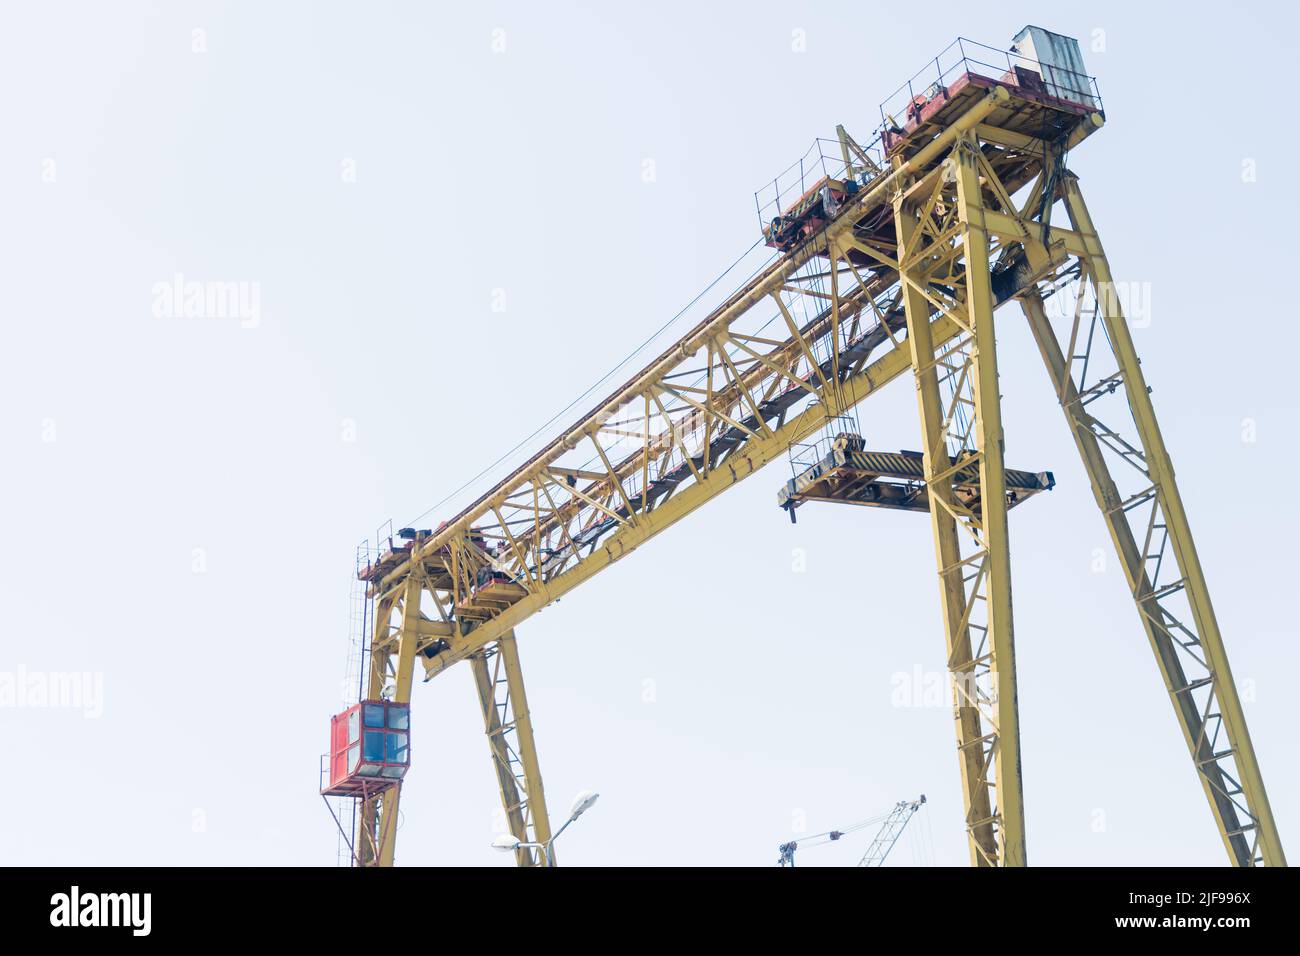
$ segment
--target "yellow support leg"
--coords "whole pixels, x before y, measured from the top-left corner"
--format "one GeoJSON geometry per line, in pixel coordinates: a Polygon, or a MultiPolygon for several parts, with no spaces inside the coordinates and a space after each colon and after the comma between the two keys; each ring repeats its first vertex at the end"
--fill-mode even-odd
{"type": "MultiPolygon", "coordinates": [[[[1069,345],[1064,349],[1051,325],[1039,292],[1031,288],[1019,298],[1062,406],[1114,544],[1226,850],[1234,865],[1285,865],[1285,858],[1169,457],[1106,257],[1074,176],[1067,173],[1062,192],[1072,225],[1082,244],[1080,280],[1091,284],[1095,311],[1104,327],[1116,369],[1097,384],[1075,382],[1076,345],[1092,338],[1082,327],[1083,290],[1081,285],[1069,345]],[[1130,428],[1101,420],[1097,400],[1121,389],[1130,428]],[[1121,491],[1106,461],[1108,451],[1136,468],[1142,479],[1137,488],[1121,491]],[[1171,582],[1157,579],[1166,542],[1176,562],[1178,578],[1171,582]],[[1175,599],[1185,601],[1191,620],[1171,605],[1175,599]],[[1136,433],[1131,442],[1124,432],[1136,433]]],[[[1046,264],[1047,251],[1035,241],[1024,244],[1032,270],[1046,264]]]]}
{"type": "MultiPolygon", "coordinates": [[[[395,674],[393,700],[410,704],[415,651],[419,639],[420,602],[424,584],[423,574],[412,574],[405,583],[395,674]]],[[[380,796],[379,832],[379,866],[391,867],[394,862],[396,838],[402,782],[398,783],[380,796]]]]}
{"type": "MultiPolygon", "coordinates": [[[[420,602],[424,584],[423,575],[410,575],[403,584],[401,591],[401,622],[398,633],[396,655],[391,652],[389,628],[394,602],[384,599],[377,603],[366,699],[379,699],[389,678],[394,682],[393,700],[410,703],[415,651],[419,640],[420,602]]],[[[381,794],[363,801],[360,814],[359,831],[355,836],[354,846],[360,865],[391,867],[394,861],[401,786],[400,782],[381,794]]]]}
{"type": "MultiPolygon", "coordinates": [[[[378,699],[389,670],[391,656],[387,648],[391,617],[396,603],[391,597],[385,597],[376,601],[371,637],[371,647],[365,699],[378,699]]],[[[379,865],[378,822],[380,818],[380,802],[378,796],[362,800],[353,845],[357,864],[363,867],[379,865]]]]}
{"type": "Polygon", "coordinates": [[[979,866],[1024,865],[1026,861],[1012,626],[1005,484],[987,238],[980,221],[980,195],[972,158],[960,150],[950,178],[936,179],[932,195],[899,199],[895,209],[904,304],[922,428],[924,469],[929,489],[949,664],[955,690],[955,717],[972,864],[979,866]],[[957,501],[951,484],[954,467],[978,461],[981,490],[979,512],[971,512],[957,501]],[[965,330],[957,343],[935,347],[930,320],[931,310],[944,313],[965,330]],[[933,289],[959,287],[954,297],[945,301],[933,289]],[[941,392],[941,374],[953,397],[947,404],[941,392]],[[974,551],[963,557],[963,538],[974,551]],[[970,416],[975,420],[963,429],[961,422],[970,416]],[[959,447],[950,453],[949,439],[959,447]]]}
{"type": "MultiPolygon", "coordinates": [[[[967,602],[957,524],[952,512],[954,497],[951,486],[937,481],[929,487],[930,498],[940,506],[930,508],[939,572],[948,664],[955,689],[974,686],[975,678],[969,627],[965,626],[967,602]]],[[[996,865],[998,852],[983,750],[984,732],[978,706],[967,696],[959,692],[955,695],[954,709],[964,805],[972,866],[996,865]]],[[[925,303],[915,292],[904,292],[904,303],[908,324],[908,341],[912,346],[924,443],[925,472],[928,478],[940,468],[933,463],[935,439],[945,455],[940,394],[933,364],[934,350],[925,303]]]]}
{"type": "MultiPolygon", "coordinates": [[[[471,656],[471,663],[503,806],[511,833],[519,842],[545,845],[551,840],[551,832],[536,749],[514,634],[509,632],[495,644],[471,656]]],[[[547,866],[555,859],[535,847],[521,847],[515,851],[518,866],[547,866]]]]}
{"type": "Polygon", "coordinates": [[[980,459],[980,540],[987,552],[988,641],[992,652],[990,667],[995,696],[997,742],[995,752],[1003,866],[1022,866],[1027,863],[1012,615],[1010,562],[1003,438],[989,263],[989,238],[985,229],[976,142],[968,138],[954,151],[960,218],[964,226],[963,238],[968,318],[973,330],[972,362],[976,449],[980,459]]]}

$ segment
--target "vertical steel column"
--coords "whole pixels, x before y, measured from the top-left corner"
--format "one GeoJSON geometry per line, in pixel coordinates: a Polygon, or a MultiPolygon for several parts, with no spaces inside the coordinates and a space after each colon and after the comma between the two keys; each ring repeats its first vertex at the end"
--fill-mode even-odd
{"type": "Polygon", "coordinates": [[[978,167],[978,142],[969,134],[954,149],[959,213],[964,229],[966,303],[974,340],[971,352],[976,424],[976,447],[980,460],[980,540],[987,551],[987,608],[998,739],[994,752],[1004,866],[1022,866],[1027,864],[1013,631],[1009,543],[1004,465],[1004,450],[989,261],[989,241],[984,222],[984,204],[978,167]]]}
{"type": "MultiPolygon", "coordinates": [[[[419,640],[420,603],[425,579],[423,573],[416,571],[405,580],[402,602],[402,618],[399,632],[393,701],[409,704],[412,685],[415,649],[419,640]]],[[[380,795],[380,809],[378,825],[378,866],[393,866],[401,789],[404,784],[400,781],[380,795]]],[[[381,675],[379,691],[383,689],[381,675]]]]}
{"type": "MultiPolygon", "coordinates": [[[[962,560],[956,520],[953,515],[954,499],[951,483],[935,482],[929,485],[930,511],[938,565],[948,665],[955,688],[972,686],[975,679],[962,560]]],[[[983,758],[984,733],[978,708],[966,694],[956,693],[954,709],[965,815],[972,866],[996,865],[998,853],[990,795],[985,782],[986,771],[983,758]]],[[[942,409],[926,300],[918,290],[904,283],[903,300],[916,383],[923,436],[923,463],[927,482],[940,469],[938,462],[947,461],[942,409]]],[[[911,256],[911,247],[918,230],[911,210],[900,209],[897,215],[900,262],[911,256]]]]}
{"type": "MultiPolygon", "coordinates": [[[[395,599],[389,596],[376,599],[374,618],[372,625],[366,699],[375,699],[379,696],[389,669],[390,654],[386,646],[390,636],[389,630],[395,599]]],[[[355,855],[359,866],[378,866],[378,848],[377,825],[380,818],[379,797],[362,798],[357,830],[354,836],[355,855]]]]}
{"type": "Polygon", "coordinates": [[[923,434],[923,464],[930,497],[949,663],[955,691],[955,715],[972,864],[980,866],[1025,865],[1025,843],[1012,627],[1005,484],[987,236],[982,223],[982,201],[974,159],[963,141],[953,155],[949,177],[938,181],[928,201],[901,193],[895,203],[901,285],[923,434]],[[953,491],[953,472],[977,463],[981,488],[977,514],[957,501],[953,491]],[[941,307],[964,331],[957,344],[945,344],[937,356],[930,328],[930,311],[941,307]],[[973,436],[963,436],[957,460],[950,458],[947,444],[960,402],[968,403],[975,418],[973,436]],[[957,287],[956,299],[946,303],[931,292],[932,272],[943,265],[954,275],[944,282],[957,287]],[[946,411],[940,389],[939,366],[954,384],[953,408],[946,411]],[[962,533],[973,538],[976,553],[962,557],[962,533]],[[937,211],[955,201],[959,229],[950,224],[951,214],[937,211]],[[954,259],[964,253],[965,273],[958,277],[954,259]],[[980,627],[971,617],[982,608],[987,623],[980,627]],[[964,447],[967,437],[974,437],[974,450],[964,447]],[[996,790],[997,808],[993,809],[990,790],[996,790]],[[960,236],[960,248],[950,245],[953,236],[960,236]],[[973,642],[972,631],[977,630],[982,639],[973,642]],[[969,386],[970,400],[959,394],[969,386]]]}

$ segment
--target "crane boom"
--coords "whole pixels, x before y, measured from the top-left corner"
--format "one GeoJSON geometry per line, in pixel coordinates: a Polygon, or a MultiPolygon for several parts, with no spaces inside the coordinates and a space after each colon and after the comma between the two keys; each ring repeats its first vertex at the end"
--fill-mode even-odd
{"type": "Polygon", "coordinates": [[[922,794],[919,799],[914,801],[902,801],[895,806],[884,822],[859,862],[857,867],[881,867],[888,855],[900,837],[912,817],[927,800],[922,794]]]}
{"type": "MultiPolygon", "coordinates": [[[[422,661],[427,679],[498,638],[523,620],[821,428],[827,421],[910,369],[909,355],[897,342],[903,319],[897,303],[897,272],[881,263],[844,272],[850,287],[822,292],[828,276],[815,246],[809,245],[776,261],[625,386],[573,424],[543,450],[433,534],[419,537],[375,582],[376,597],[394,596],[412,573],[430,580],[450,621],[474,572],[483,567],[503,568],[526,593],[496,612],[466,615],[476,625],[466,633],[440,634],[449,646],[422,661]],[[627,447],[629,432],[637,447],[615,464],[609,449],[627,447]],[[780,340],[759,335],[776,322],[780,340]],[[886,342],[893,346],[872,362],[872,355],[886,342]]],[[[856,220],[889,211],[890,188],[897,174],[887,174],[826,230],[828,240],[848,234],[856,220]]],[[[959,325],[940,314],[932,337],[940,344],[957,334],[959,325]]],[[[992,109],[997,97],[991,95],[969,121],[992,109]]],[[[942,137],[930,154],[936,157],[950,137],[942,137]]]]}
{"type": "Polygon", "coordinates": [[[780,856],[777,864],[783,867],[795,867],[795,852],[799,849],[839,841],[853,832],[878,825],[871,842],[857,866],[862,867],[880,867],[901,835],[911,817],[927,801],[923,793],[916,801],[899,801],[886,815],[868,819],[852,825],[782,844],[779,848],[780,856]]]}

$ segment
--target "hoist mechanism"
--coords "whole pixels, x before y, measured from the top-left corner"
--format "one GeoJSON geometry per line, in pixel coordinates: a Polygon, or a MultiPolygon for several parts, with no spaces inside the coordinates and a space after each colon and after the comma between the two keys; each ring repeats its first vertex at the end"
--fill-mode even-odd
{"type": "MultiPolygon", "coordinates": [[[[929,512],[930,505],[925,483],[923,454],[914,450],[895,453],[866,451],[860,435],[840,432],[832,435],[825,455],[800,468],[801,456],[791,455],[792,467],[797,473],[778,491],[778,504],[788,512],[793,524],[798,506],[809,501],[835,502],[910,511],[929,512]]],[[[1011,508],[1039,492],[1052,489],[1056,483],[1051,472],[1035,473],[1006,469],[1006,508],[1011,508]]],[[[978,467],[969,466],[952,472],[953,493],[964,508],[974,513],[980,510],[980,485],[978,467]]],[[[949,464],[955,467],[958,462],[950,457],[949,464]]]]}
{"type": "Polygon", "coordinates": [[[899,801],[886,815],[869,819],[845,828],[811,836],[800,841],[791,841],[780,845],[778,865],[795,867],[795,850],[837,841],[854,832],[874,826],[878,827],[869,845],[857,864],[858,867],[880,867],[902,834],[911,818],[927,800],[923,794],[915,801],[899,801]]]}
{"type": "MultiPolygon", "coordinates": [[[[934,543],[969,859],[976,866],[1025,865],[1027,858],[1011,591],[1008,509],[1052,485],[1051,474],[1006,468],[994,314],[1004,331],[1024,327],[1033,338],[1134,600],[1137,628],[1151,648],[1185,746],[1230,862],[1240,866],[1286,862],[1149,386],[1126,319],[1122,294],[1067,156],[1104,126],[1102,102],[1074,40],[1028,26],[1005,51],[958,39],[881,104],[878,134],[864,146],[841,128],[826,152],[819,146],[756,195],[761,267],[658,356],[457,514],[437,527],[379,541],[359,571],[372,614],[360,700],[408,703],[417,663],[426,682],[464,661],[471,670],[518,864],[545,867],[550,825],[514,630],[527,619],[796,446],[831,440],[817,472],[795,473],[780,502],[790,510],[812,499],[926,512],[934,543]],[[860,439],[836,442],[843,417],[899,379],[916,391],[920,454],[868,452],[860,439]]],[[[408,776],[355,797],[358,863],[392,865],[399,801],[421,786],[418,760],[408,776]]],[[[1079,688],[1074,732],[1089,733],[1088,707],[1121,706],[1098,685],[1079,688]]],[[[1053,639],[1086,641],[1066,615],[1053,639]]]]}

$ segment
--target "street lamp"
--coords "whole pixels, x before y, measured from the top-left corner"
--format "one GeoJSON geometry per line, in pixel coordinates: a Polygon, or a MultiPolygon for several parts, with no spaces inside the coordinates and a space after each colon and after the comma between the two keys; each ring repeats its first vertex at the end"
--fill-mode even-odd
{"type": "Polygon", "coordinates": [[[545,844],[523,841],[510,834],[505,834],[494,839],[491,844],[493,848],[503,852],[513,852],[522,848],[542,850],[545,854],[548,867],[555,865],[553,850],[554,843],[562,833],[597,801],[599,793],[589,790],[584,790],[577,794],[572,803],[568,819],[545,844]]]}

